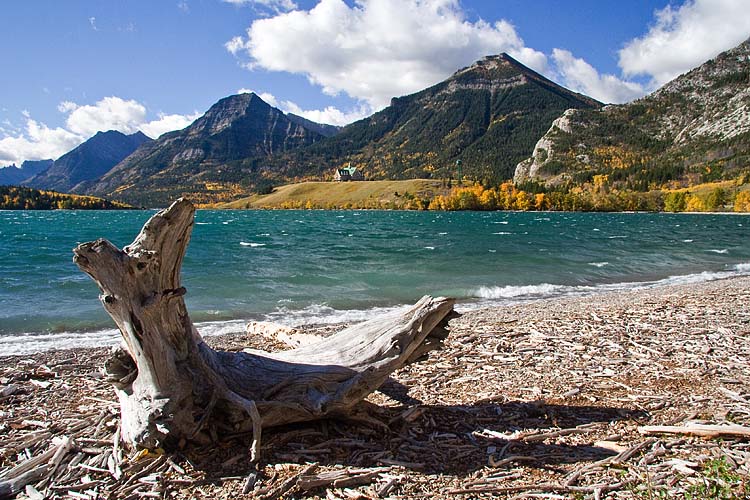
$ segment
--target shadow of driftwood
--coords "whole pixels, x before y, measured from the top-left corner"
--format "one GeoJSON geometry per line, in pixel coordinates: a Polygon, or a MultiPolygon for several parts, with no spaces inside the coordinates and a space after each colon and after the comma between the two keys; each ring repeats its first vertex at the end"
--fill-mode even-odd
{"type": "MultiPolygon", "coordinates": [[[[323,465],[341,465],[363,467],[398,465],[421,472],[449,474],[463,476],[487,466],[491,462],[511,459],[529,466],[554,470],[557,465],[602,459],[615,454],[610,450],[591,445],[587,425],[600,431],[610,422],[645,417],[641,413],[623,408],[555,405],[515,401],[503,402],[490,400],[466,405],[408,405],[396,407],[380,407],[366,403],[360,406],[351,418],[285,426],[266,430],[263,439],[262,461],[266,463],[295,463],[316,462],[323,465]],[[571,433],[580,435],[561,444],[555,439],[514,439],[513,432],[525,430],[569,429],[580,426],[585,427],[571,433]]],[[[251,470],[249,459],[249,436],[243,434],[212,448],[210,455],[202,455],[199,450],[193,450],[192,460],[211,475],[243,474],[251,470]]]]}

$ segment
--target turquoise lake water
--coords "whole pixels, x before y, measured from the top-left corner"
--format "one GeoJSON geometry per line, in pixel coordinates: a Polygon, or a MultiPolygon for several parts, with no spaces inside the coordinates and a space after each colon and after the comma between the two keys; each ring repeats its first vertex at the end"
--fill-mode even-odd
{"type": "MultiPolygon", "coordinates": [[[[455,296],[461,301],[458,309],[492,306],[559,295],[587,294],[610,290],[714,279],[730,275],[750,274],[750,216],[679,214],[343,211],[198,211],[192,238],[182,271],[187,305],[202,334],[242,331],[246,319],[261,319],[293,325],[363,320],[376,309],[388,309],[412,303],[425,294],[455,296]]],[[[108,344],[118,339],[111,321],[101,308],[96,285],[72,263],[72,247],[103,236],[120,247],[130,243],[153,211],[0,211],[0,354],[19,354],[54,348],[108,344]]]]}

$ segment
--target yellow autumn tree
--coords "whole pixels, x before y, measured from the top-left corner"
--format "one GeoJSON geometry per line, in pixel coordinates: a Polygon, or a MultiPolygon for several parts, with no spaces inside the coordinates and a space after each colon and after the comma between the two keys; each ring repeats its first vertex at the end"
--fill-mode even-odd
{"type": "Polygon", "coordinates": [[[734,212],[750,212],[750,191],[743,191],[739,192],[735,198],[734,205],[734,212]]]}
{"type": "Polygon", "coordinates": [[[438,195],[431,200],[428,207],[428,210],[445,210],[445,197],[441,195],[438,195]]]}
{"type": "Polygon", "coordinates": [[[524,191],[519,191],[515,193],[513,206],[515,210],[527,211],[531,208],[532,200],[530,196],[524,191]]]}
{"type": "Polygon", "coordinates": [[[481,209],[485,210],[496,210],[498,207],[498,198],[497,193],[494,189],[485,190],[481,195],[480,198],[481,209]]]}
{"type": "Polygon", "coordinates": [[[706,211],[706,205],[700,197],[696,195],[688,195],[686,199],[686,205],[685,210],[689,212],[697,212],[706,211]]]}
{"type": "Polygon", "coordinates": [[[544,193],[537,193],[534,198],[534,208],[538,211],[547,210],[549,207],[548,201],[544,193]]]}

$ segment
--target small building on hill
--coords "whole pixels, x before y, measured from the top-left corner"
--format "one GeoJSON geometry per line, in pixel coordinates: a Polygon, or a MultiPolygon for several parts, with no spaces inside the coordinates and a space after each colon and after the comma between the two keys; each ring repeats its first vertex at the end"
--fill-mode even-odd
{"type": "Polygon", "coordinates": [[[347,167],[337,169],[334,176],[334,180],[339,182],[352,181],[364,181],[364,174],[355,167],[352,167],[350,163],[347,167]]]}

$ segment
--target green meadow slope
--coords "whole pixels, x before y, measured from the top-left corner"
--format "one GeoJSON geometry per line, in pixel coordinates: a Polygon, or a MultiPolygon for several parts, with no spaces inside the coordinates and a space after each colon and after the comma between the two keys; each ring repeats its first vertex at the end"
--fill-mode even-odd
{"type": "Polygon", "coordinates": [[[392,181],[332,182],[309,182],[285,185],[275,188],[272,193],[263,195],[257,194],[231,202],[215,205],[215,208],[237,209],[258,208],[410,208],[420,200],[431,199],[438,195],[445,195],[451,190],[439,180],[413,179],[412,180],[392,181]]]}

